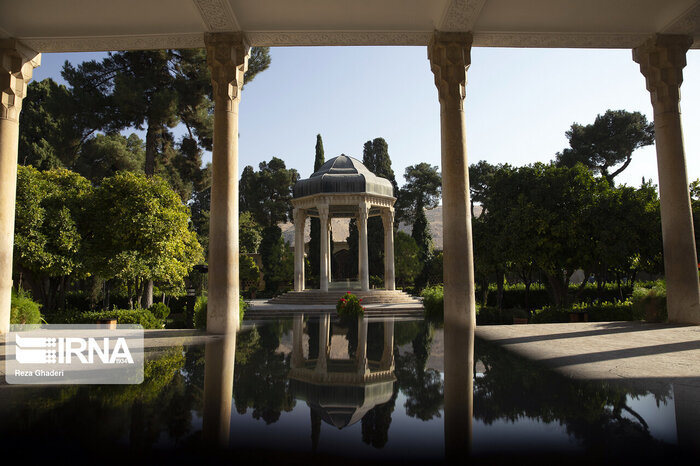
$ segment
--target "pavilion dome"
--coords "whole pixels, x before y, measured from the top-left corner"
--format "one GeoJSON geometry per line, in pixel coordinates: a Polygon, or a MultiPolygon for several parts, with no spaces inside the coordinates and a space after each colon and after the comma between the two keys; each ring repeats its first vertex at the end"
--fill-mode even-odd
{"type": "Polygon", "coordinates": [[[329,160],[325,163],[307,179],[299,180],[294,186],[294,199],[321,193],[363,193],[393,197],[393,186],[388,179],[377,176],[358,160],[343,154],[329,160]]]}

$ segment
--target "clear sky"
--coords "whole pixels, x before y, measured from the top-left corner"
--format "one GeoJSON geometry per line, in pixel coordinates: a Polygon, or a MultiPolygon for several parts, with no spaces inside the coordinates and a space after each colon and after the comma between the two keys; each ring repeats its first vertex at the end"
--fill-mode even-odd
{"type": "MultiPolygon", "coordinates": [[[[278,156],[305,177],[312,173],[316,133],[322,134],[326,159],[344,153],[361,159],[364,141],[378,137],[386,139],[398,183],[402,184],[406,166],[424,162],[440,166],[439,104],[425,47],[295,47],[271,49],[272,66],[243,89],[239,120],[240,148],[239,169],[278,156]]],[[[468,149],[470,164],[481,160],[519,165],[552,160],[557,152],[568,146],[565,134],[573,122],[588,124],[607,109],[640,111],[653,121],[649,92],[630,50],[531,49],[474,48],[469,70],[466,101],[468,149]]],[[[687,56],[681,105],[689,181],[700,177],[700,52],[692,49],[687,56]]],[[[643,176],[657,181],[655,149],[651,146],[635,151],[632,164],[615,180],[638,187],[643,176]]],[[[49,77],[61,81],[60,70],[65,59],[75,63],[106,55],[105,54],[43,54],[41,67],[35,70],[34,77],[39,80],[49,77]]]]}

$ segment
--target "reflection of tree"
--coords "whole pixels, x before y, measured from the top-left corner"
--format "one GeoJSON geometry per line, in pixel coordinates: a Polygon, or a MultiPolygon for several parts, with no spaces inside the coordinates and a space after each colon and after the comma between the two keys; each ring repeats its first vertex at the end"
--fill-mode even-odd
{"type": "Polygon", "coordinates": [[[361,420],[362,436],[363,442],[376,448],[383,448],[388,440],[388,433],[392,418],[390,417],[393,413],[398,392],[396,385],[394,385],[394,391],[390,400],[382,405],[376,406],[367,412],[361,420]]]}
{"type": "MultiPolygon", "coordinates": [[[[534,419],[549,423],[557,421],[566,426],[567,433],[581,440],[585,446],[596,450],[629,451],[638,446],[646,450],[656,442],[651,436],[646,421],[627,404],[628,396],[636,397],[650,393],[645,390],[626,389],[620,386],[593,381],[580,381],[569,379],[551,371],[545,370],[531,361],[521,359],[499,347],[477,340],[475,347],[475,361],[481,361],[485,367],[483,376],[474,377],[474,418],[488,424],[500,419],[514,421],[527,418],[534,419]]],[[[668,387],[654,392],[657,402],[665,401],[670,395],[668,387]]]]}
{"type": "Polygon", "coordinates": [[[282,353],[276,352],[279,347],[284,328],[281,323],[272,323],[247,332],[241,332],[238,337],[237,348],[241,350],[241,356],[237,358],[234,374],[234,399],[237,412],[244,415],[249,407],[253,409],[252,415],[253,419],[263,419],[267,425],[276,422],[279,418],[282,411],[290,412],[296,403],[289,390],[289,384],[286,376],[290,367],[289,358],[282,353]]]}
{"type": "Polygon", "coordinates": [[[433,328],[430,323],[423,321],[420,325],[420,330],[412,342],[413,352],[403,354],[395,353],[396,367],[395,372],[400,390],[407,396],[405,406],[407,415],[426,421],[436,417],[440,417],[440,410],[443,404],[443,398],[444,384],[439,372],[434,369],[426,369],[426,365],[430,352],[433,335],[433,328]]]}

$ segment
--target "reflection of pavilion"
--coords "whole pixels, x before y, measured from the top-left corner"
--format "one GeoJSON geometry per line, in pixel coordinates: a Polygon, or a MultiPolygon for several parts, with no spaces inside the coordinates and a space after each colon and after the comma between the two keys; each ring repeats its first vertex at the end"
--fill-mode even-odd
{"type": "Polygon", "coordinates": [[[317,359],[304,358],[303,345],[303,314],[297,314],[294,319],[293,332],[293,344],[289,376],[292,394],[295,398],[306,401],[312,412],[329,424],[339,428],[349,426],[360,420],[372,408],[388,402],[392,396],[395,382],[393,345],[394,335],[394,321],[384,321],[384,337],[382,354],[380,360],[370,360],[367,356],[367,339],[368,321],[364,318],[358,319],[358,342],[355,356],[341,359],[330,358],[330,314],[325,314],[320,317],[319,330],[319,350],[317,359]]]}

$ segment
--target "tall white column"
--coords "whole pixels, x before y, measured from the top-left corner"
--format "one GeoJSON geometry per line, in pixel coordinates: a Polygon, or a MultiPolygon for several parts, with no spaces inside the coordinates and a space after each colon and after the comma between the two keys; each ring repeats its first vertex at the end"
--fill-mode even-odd
{"type": "Polygon", "coordinates": [[[367,233],[367,223],[370,205],[363,201],[359,206],[359,221],[358,225],[359,235],[359,259],[361,267],[360,268],[360,280],[361,288],[364,292],[369,290],[368,252],[367,233]]]}
{"type": "Polygon", "coordinates": [[[237,331],[239,321],[239,254],[238,207],[238,111],[244,76],[247,67],[250,48],[241,33],[205,33],[207,61],[211,74],[215,107],[212,160],[212,177],[209,237],[207,331],[211,333],[224,333],[237,331]]]}
{"type": "Polygon", "coordinates": [[[330,283],[332,280],[332,266],[331,268],[332,260],[332,243],[331,238],[332,234],[332,220],[329,214],[328,222],[327,231],[328,252],[326,265],[327,271],[328,282],[330,283]]]}
{"type": "Polygon", "coordinates": [[[394,341],[394,319],[388,319],[383,322],[384,330],[384,343],[382,357],[380,363],[380,370],[394,370],[394,355],[393,351],[394,341]]]}
{"type": "Polygon", "coordinates": [[[294,291],[303,291],[305,288],[304,263],[304,232],[306,216],[306,211],[295,207],[293,211],[293,216],[295,228],[295,260],[294,291]]]}
{"type": "Polygon", "coordinates": [[[471,437],[471,414],[473,382],[470,369],[473,365],[473,336],[476,310],[475,303],[473,258],[464,103],[472,37],[470,33],[452,33],[436,32],[428,47],[428,55],[434,75],[440,101],[443,219],[444,273],[444,341],[445,383],[444,387],[445,413],[445,439],[448,461],[461,460],[468,451],[471,437]]]}
{"type": "Polygon", "coordinates": [[[383,210],[382,217],[385,241],[384,240],[385,258],[385,290],[395,290],[395,276],[394,253],[394,238],[393,234],[394,212],[393,207],[383,210]]]}
{"type": "Polygon", "coordinates": [[[293,341],[291,359],[291,368],[297,368],[302,367],[304,361],[303,354],[303,313],[296,313],[293,318],[293,341]]]}
{"type": "Polygon", "coordinates": [[[9,332],[12,280],[14,231],[17,167],[18,160],[19,118],[23,99],[27,92],[27,84],[31,79],[34,68],[40,65],[41,55],[12,39],[0,40],[0,335],[9,332]]]}
{"type": "Polygon", "coordinates": [[[320,287],[322,292],[328,292],[328,287],[329,283],[328,278],[328,268],[327,266],[329,253],[328,246],[329,248],[328,239],[328,226],[329,206],[326,204],[322,204],[317,207],[318,209],[321,230],[320,239],[321,252],[320,254],[321,258],[320,263],[320,287]]]}
{"type": "Polygon", "coordinates": [[[204,443],[212,447],[225,448],[229,446],[231,418],[234,366],[235,360],[236,332],[230,332],[219,338],[207,340],[205,344],[205,361],[202,438],[204,443]]]}
{"type": "Polygon", "coordinates": [[[653,107],[658,170],[665,271],[667,291],[668,321],[677,323],[700,324],[700,289],[698,279],[696,248],[687,176],[679,105],[682,70],[686,64],[686,53],[693,41],[690,36],[656,35],[633,51],[633,59],[640,64],[641,73],[645,76],[653,107]]]}

